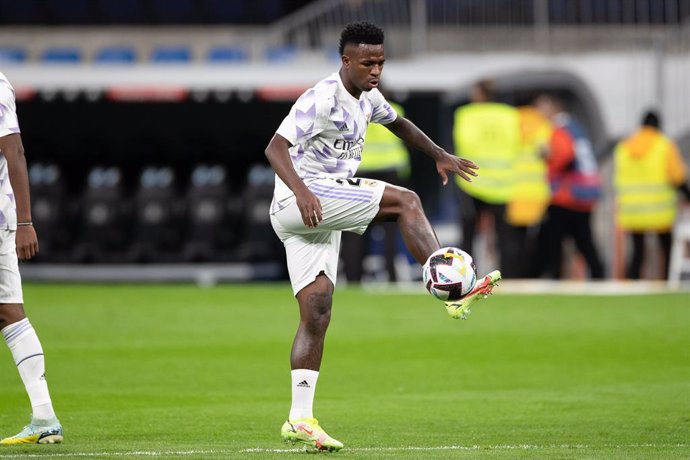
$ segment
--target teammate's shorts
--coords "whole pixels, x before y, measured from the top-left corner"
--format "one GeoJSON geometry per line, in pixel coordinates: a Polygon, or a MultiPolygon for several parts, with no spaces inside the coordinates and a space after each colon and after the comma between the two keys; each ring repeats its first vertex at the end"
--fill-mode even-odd
{"type": "Polygon", "coordinates": [[[302,289],[313,282],[320,273],[324,272],[335,287],[341,236],[341,231],[349,231],[362,235],[379,211],[379,206],[386,184],[385,182],[361,178],[346,179],[320,179],[308,184],[308,188],[318,197],[321,203],[323,220],[315,227],[311,228],[305,226],[294,197],[282,203],[283,207],[271,215],[271,222],[276,233],[286,248],[288,270],[293,289],[295,295],[302,289]]]}
{"type": "Polygon", "coordinates": [[[0,304],[23,304],[23,295],[21,282],[21,278],[18,267],[18,260],[15,241],[16,231],[2,229],[0,232],[0,304]]]}

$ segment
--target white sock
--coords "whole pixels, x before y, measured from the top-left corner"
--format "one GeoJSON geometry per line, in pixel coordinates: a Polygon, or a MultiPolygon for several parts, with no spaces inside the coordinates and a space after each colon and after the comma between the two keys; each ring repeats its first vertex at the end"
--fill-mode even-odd
{"type": "Polygon", "coordinates": [[[313,418],[313,404],[316,384],[320,372],[307,369],[295,369],[291,371],[292,381],[292,403],[289,415],[289,420],[293,420],[305,418],[313,418]]]}
{"type": "Polygon", "coordinates": [[[42,347],[34,329],[27,318],[3,328],[1,332],[9,347],[30,400],[34,419],[47,420],[52,420],[55,416],[51,401],[45,376],[45,362],[42,347]]]}

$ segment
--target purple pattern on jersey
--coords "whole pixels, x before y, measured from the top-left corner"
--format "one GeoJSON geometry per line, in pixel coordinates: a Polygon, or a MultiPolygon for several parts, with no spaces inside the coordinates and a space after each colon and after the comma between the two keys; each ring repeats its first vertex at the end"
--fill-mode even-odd
{"type": "Polygon", "coordinates": [[[316,109],[315,92],[313,88],[304,93],[296,102],[294,106],[295,112],[295,127],[296,139],[298,143],[311,137],[314,129],[316,116],[316,109]]]}
{"type": "Polygon", "coordinates": [[[0,213],[0,226],[3,226],[7,224],[7,220],[5,215],[1,210],[0,213]]]}
{"type": "Polygon", "coordinates": [[[304,155],[304,149],[302,145],[300,144],[297,145],[296,153],[294,156],[295,161],[299,162],[304,155]]]}
{"type": "Polygon", "coordinates": [[[352,131],[349,133],[345,133],[343,137],[346,140],[351,141],[355,141],[361,137],[363,133],[359,133],[359,127],[356,120],[353,120],[353,124],[352,131]]]}
{"type": "Polygon", "coordinates": [[[386,104],[387,105],[382,105],[374,109],[372,115],[372,120],[375,120],[380,123],[386,124],[392,122],[395,118],[395,111],[390,105],[386,104]]]}
{"type": "Polygon", "coordinates": [[[333,174],[337,173],[341,173],[349,170],[347,167],[347,162],[343,160],[337,159],[335,160],[335,165],[330,165],[326,163],[323,164],[325,170],[329,173],[333,174]]]}
{"type": "Polygon", "coordinates": [[[12,204],[14,205],[15,203],[15,197],[13,193],[8,193],[7,196],[12,204]]]}
{"type": "Polygon", "coordinates": [[[324,160],[327,160],[332,158],[333,156],[333,152],[328,146],[324,146],[322,150],[315,150],[315,155],[320,158],[324,160]]]}
{"type": "MultiPolygon", "coordinates": [[[[343,179],[355,177],[361,158],[361,152],[367,126],[372,119],[377,122],[395,116],[378,90],[362,93],[359,99],[353,98],[342,83],[338,74],[334,73],[318,83],[311,89],[305,92],[294,104],[289,115],[285,118],[277,132],[294,144],[290,149],[292,162],[299,177],[311,181],[316,178],[339,178],[343,179]],[[378,108],[377,117],[373,113],[374,108],[378,108]]],[[[281,181],[276,181],[276,200],[281,203],[293,195],[292,191],[281,181]]],[[[327,191],[322,190],[318,193],[337,194],[335,190],[327,191]]]]}

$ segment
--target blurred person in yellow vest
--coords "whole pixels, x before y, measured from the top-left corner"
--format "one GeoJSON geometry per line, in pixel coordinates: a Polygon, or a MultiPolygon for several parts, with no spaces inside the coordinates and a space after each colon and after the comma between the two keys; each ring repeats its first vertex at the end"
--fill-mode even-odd
{"type": "MultiPolygon", "coordinates": [[[[535,249],[536,237],[538,226],[542,221],[551,196],[546,162],[544,158],[547,153],[547,148],[553,128],[549,120],[544,116],[533,106],[522,106],[518,108],[520,117],[521,139],[521,146],[515,167],[515,180],[512,197],[507,204],[506,212],[508,223],[516,227],[517,244],[520,249],[520,260],[530,260],[535,249]]],[[[528,264],[519,264],[522,269],[520,277],[530,276],[528,264]]]]}
{"type": "MultiPolygon", "coordinates": [[[[358,171],[369,178],[381,180],[392,184],[401,185],[409,178],[410,169],[409,160],[409,153],[403,141],[383,125],[376,123],[371,123],[367,129],[365,142],[358,171]]],[[[395,269],[395,258],[397,254],[397,239],[398,231],[396,222],[383,222],[372,226],[361,236],[348,232],[342,232],[342,254],[346,278],[350,282],[361,282],[363,275],[363,263],[368,251],[369,244],[373,235],[377,232],[382,235],[384,260],[389,281],[394,282],[398,280],[395,269]]],[[[404,116],[404,108],[388,99],[389,103],[400,116],[404,116]]]]}
{"type": "Polygon", "coordinates": [[[456,155],[469,159],[479,166],[479,176],[466,184],[459,178],[455,178],[460,190],[460,215],[462,234],[461,248],[473,255],[473,244],[481,214],[487,212],[491,213],[494,221],[495,237],[500,261],[499,266],[504,277],[520,277],[520,251],[516,229],[506,220],[506,206],[513,196],[517,161],[521,147],[520,117],[517,109],[509,105],[494,101],[493,81],[483,80],[475,84],[471,93],[471,103],[459,107],[455,113],[453,135],[456,155]]]}
{"type": "Polygon", "coordinates": [[[626,276],[631,279],[639,279],[644,261],[644,239],[646,232],[658,235],[665,263],[663,277],[667,277],[671,242],[671,232],[677,215],[677,189],[685,187],[686,177],[686,169],[676,144],[662,133],[660,117],[655,111],[649,111],[644,115],[640,129],[617,145],[614,152],[614,182],[616,197],[616,219],[618,226],[632,237],[632,258],[626,269],[626,276]]]}

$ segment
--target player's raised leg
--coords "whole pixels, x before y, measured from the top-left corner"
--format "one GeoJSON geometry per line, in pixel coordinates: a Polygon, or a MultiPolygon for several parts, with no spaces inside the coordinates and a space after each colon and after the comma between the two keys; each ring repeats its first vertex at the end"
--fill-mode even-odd
{"type": "Polygon", "coordinates": [[[30,423],[16,435],[0,440],[0,445],[35,444],[49,444],[62,442],[63,438],[62,428],[57,418],[52,405],[45,376],[45,364],[42,346],[34,329],[25,314],[21,304],[0,304],[0,330],[9,348],[27,392],[32,406],[32,418],[30,423]]]}
{"type": "MultiPolygon", "coordinates": [[[[434,231],[423,210],[421,201],[416,193],[402,187],[387,184],[380,203],[380,209],[375,220],[380,221],[394,220],[398,222],[403,239],[409,251],[422,266],[431,254],[441,247],[434,231]]],[[[476,301],[487,297],[501,278],[500,272],[496,269],[476,282],[474,287],[467,295],[457,302],[448,302],[446,305],[448,313],[454,318],[466,319],[469,314],[469,308],[476,301]]]]}
{"type": "Polygon", "coordinates": [[[330,321],[334,285],[322,271],[312,283],[300,290],[296,295],[300,311],[300,323],[294,341],[291,355],[292,401],[289,417],[281,429],[281,435],[286,442],[299,443],[304,444],[307,448],[317,450],[337,451],[344,447],[342,443],[332,438],[319,426],[319,422],[313,417],[313,403],[323,352],[325,335],[330,321]]]}
{"type": "Polygon", "coordinates": [[[431,225],[424,212],[420,198],[415,192],[408,189],[390,184],[386,184],[379,206],[379,211],[374,220],[378,222],[383,221],[397,221],[404,241],[408,249],[417,262],[422,266],[433,252],[440,248],[440,243],[431,225]]]}

